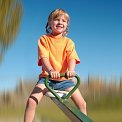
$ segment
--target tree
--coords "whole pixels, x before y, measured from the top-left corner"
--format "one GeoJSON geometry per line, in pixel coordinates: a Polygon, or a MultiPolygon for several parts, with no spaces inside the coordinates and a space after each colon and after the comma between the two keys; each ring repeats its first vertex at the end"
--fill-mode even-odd
{"type": "Polygon", "coordinates": [[[23,12],[23,9],[21,0],[0,0],[0,63],[2,62],[3,58],[4,55],[9,46],[12,45],[15,40],[15,38],[19,29],[20,24],[23,12]]]}

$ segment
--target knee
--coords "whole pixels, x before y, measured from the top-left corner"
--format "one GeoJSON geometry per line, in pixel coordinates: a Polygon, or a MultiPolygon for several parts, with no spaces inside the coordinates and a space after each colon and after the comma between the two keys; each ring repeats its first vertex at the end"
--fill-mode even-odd
{"type": "Polygon", "coordinates": [[[30,97],[29,96],[27,103],[27,107],[32,108],[36,108],[37,104],[35,100],[30,97]]]}
{"type": "Polygon", "coordinates": [[[85,101],[83,101],[80,106],[80,109],[85,110],[86,110],[87,105],[85,101]]]}

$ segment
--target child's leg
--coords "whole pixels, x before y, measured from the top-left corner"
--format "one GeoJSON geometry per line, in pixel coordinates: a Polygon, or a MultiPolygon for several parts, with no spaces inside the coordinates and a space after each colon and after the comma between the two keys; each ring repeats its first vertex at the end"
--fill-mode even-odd
{"type": "Polygon", "coordinates": [[[34,118],[35,112],[36,107],[39,102],[45,93],[46,93],[47,89],[44,84],[37,84],[33,90],[29,98],[28,99],[25,111],[24,120],[24,122],[32,122],[34,118]]]}
{"type": "MultiPolygon", "coordinates": [[[[86,104],[86,103],[81,94],[79,90],[78,89],[72,94],[71,98],[75,104],[80,110],[82,112],[86,115],[87,115],[86,104]]],[[[71,91],[72,88],[68,88],[67,91],[71,91]]]]}

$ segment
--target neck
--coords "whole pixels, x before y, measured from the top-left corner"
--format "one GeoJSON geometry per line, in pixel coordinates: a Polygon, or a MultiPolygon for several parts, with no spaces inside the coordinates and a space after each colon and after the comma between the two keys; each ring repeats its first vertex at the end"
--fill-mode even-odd
{"type": "Polygon", "coordinates": [[[57,34],[51,33],[51,35],[57,38],[59,38],[63,37],[62,32],[61,34],[57,34]]]}
{"type": "Polygon", "coordinates": [[[62,33],[58,34],[54,33],[51,33],[52,36],[55,36],[62,37],[63,34],[62,33]]]}

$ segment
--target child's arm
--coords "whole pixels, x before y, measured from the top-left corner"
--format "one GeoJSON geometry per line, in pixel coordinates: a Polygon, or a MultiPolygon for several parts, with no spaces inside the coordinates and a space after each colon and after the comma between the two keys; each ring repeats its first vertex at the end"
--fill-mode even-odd
{"type": "Polygon", "coordinates": [[[50,63],[48,58],[43,58],[41,59],[42,63],[43,68],[44,67],[51,77],[51,78],[55,78],[54,79],[60,78],[60,73],[54,70],[50,63]]]}
{"type": "Polygon", "coordinates": [[[75,74],[75,70],[76,60],[74,59],[70,59],[68,63],[68,70],[66,74],[67,74],[67,77],[71,77],[75,76],[76,72],[75,74]]]}

